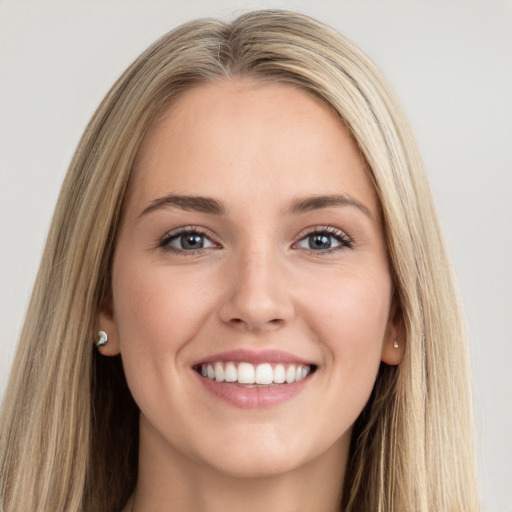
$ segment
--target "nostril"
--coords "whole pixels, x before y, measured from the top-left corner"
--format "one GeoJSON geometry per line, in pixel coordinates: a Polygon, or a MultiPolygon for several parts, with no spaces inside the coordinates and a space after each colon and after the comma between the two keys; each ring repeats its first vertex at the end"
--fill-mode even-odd
{"type": "Polygon", "coordinates": [[[250,331],[256,331],[268,329],[274,329],[279,328],[285,324],[285,320],[280,318],[274,318],[262,323],[261,325],[257,322],[252,323],[246,321],[242,318],[234,317],[229,320],[230,325],[238,327],[244,325],[250,331]]]}

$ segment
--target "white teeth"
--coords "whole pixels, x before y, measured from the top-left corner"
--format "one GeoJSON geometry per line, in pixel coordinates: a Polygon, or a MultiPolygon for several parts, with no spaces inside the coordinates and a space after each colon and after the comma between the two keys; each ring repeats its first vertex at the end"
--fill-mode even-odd
{"type": "Polygon", "coordinates": [[[286,374],[285,379],[287,383],[291,383],[295,381],[296,370],[295,365],[290,365],[286,371],[286,374]]]}
{"type": "Polygon", "coordinates": [[[221,362],[207,364],[202,364],[199,370],[202,376],[218,382],[227,382],[232,383],[265,385],[290,383],[297,382],[305,378],[311,371],[311,367],[306,365],[298,365],[292,364],[288,365],[278,364],[274,367],[269,363],[263,363],[256,366],[246,362],[241,362],[237,365],[232,362],[225,363],[221,362]]]}
{"type": "Polygon", "coordinates": [[[255,382],[258,384],[272,384],[274,376],[273,375],[273,371],[271,365],[267,363],[268,364],[261,364],[256,367],[255,378],[255,382]]]}
{"type": "Polygon", "coordinates": [[[238,382],[244,384],[253,384],[255,381],[255,370],[253,365],[248,363],[242,363],[244,362],[238,364],[238,382]]]}
{"type": "Polygon", "coordinates": [[[274,375],[273,379],[274,383],[280,384],[284,383],[286,378],[286,374],[284,366],[282,364],[278,364],[274,369],[274,375]]]}
{"type": "Polygon", "coordinates": [[[218,362],[216,362],[214,368],[215,376],[215,380],[219,382],[221,382],[225,380],[224,369],[222,363],[218,362]]]}
{"type": "Polygon", "coordinates": [[[224,372],[224,377],[226,382],[236,382],[238,379],[238,375],[236,366],[232,362],[228,362],[226,365],[224,372]]]}

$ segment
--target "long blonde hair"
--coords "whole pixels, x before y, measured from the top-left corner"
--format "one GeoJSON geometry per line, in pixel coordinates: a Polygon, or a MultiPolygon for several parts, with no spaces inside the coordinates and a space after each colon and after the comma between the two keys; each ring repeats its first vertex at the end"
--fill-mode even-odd
{"type": "Polygon", "coordinates": [[[287,11],[263,10],[243,15],[230,24],[208,18],[183,25],[161,38],[140,56],[118,80],[94,114],[77,149],[61,191],[12,370],[2,410],[0,436],[1,505],[3,512],[60,510],[101,512],[120,509],[134,488],[137,474],[138,411],[127,387],[120,358],[102,358],[92,349],[99,303],[109,291],[112,255],[123,199],[136,153],[150,124],[160,110],[191,85],[239,76],[289,84],[319,97],[337,113],[359,145],[380,200],[396,295],[403,315],[406,349],[402,363],[397,368],[382,364],[372,396],[355,425],[343,494],[343,510],[416,511],[470,511],[479,509],[475,471],[470,381],[464,324],[429,187],[418,151],[405,117],[382,76],[358,48],[330,28],[306,16],[287,11]]]}

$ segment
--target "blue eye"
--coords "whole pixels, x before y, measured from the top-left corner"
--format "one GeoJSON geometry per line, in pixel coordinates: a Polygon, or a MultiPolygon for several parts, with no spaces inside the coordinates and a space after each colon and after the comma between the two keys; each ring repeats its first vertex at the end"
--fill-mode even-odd
{"type": "Polygon", "coordinates": [[[159,245],[170,252],[181,253],[198,251],[202,249],[217,247],[217,245],[213,242],[203,233],[195,229],[193,230],[184,230],[177,232],[168,234],[161,242],[159,245]]]}
{"type": "Polygon", "coordinates": [[[330,252],[338,249],[349,248],[352,246],[352,242],[342,231],[332,228],[324,228],[324,229],[313,231],[301,239],[297,244],[298,247],[304,249],[317,252],[330,252]]]}

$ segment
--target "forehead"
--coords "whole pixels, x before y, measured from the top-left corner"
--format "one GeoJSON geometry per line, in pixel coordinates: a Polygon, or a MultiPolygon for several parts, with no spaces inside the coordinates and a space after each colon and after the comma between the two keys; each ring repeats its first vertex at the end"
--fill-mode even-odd
{"type": "Polygon", "coordinates": [[[368,208],[378,214],[377,198],[359,149],[345,126],[331,109],[319,99],[308,92],[286,84],[256,82],[244,79],[198,85],[186,91],[174,102],[162,111],[150,128],[139,151],[134,167],[128,196],[136,196],[141,201],[149,201],[165,193],[196,193],[213,197],[224,196],[229,200],[229,194],[240,196],[241,191],[247,192],[246,200],[259,194],[288,195],[323,194],[337,192],[355,194],[369,203],[368,208]]]}

